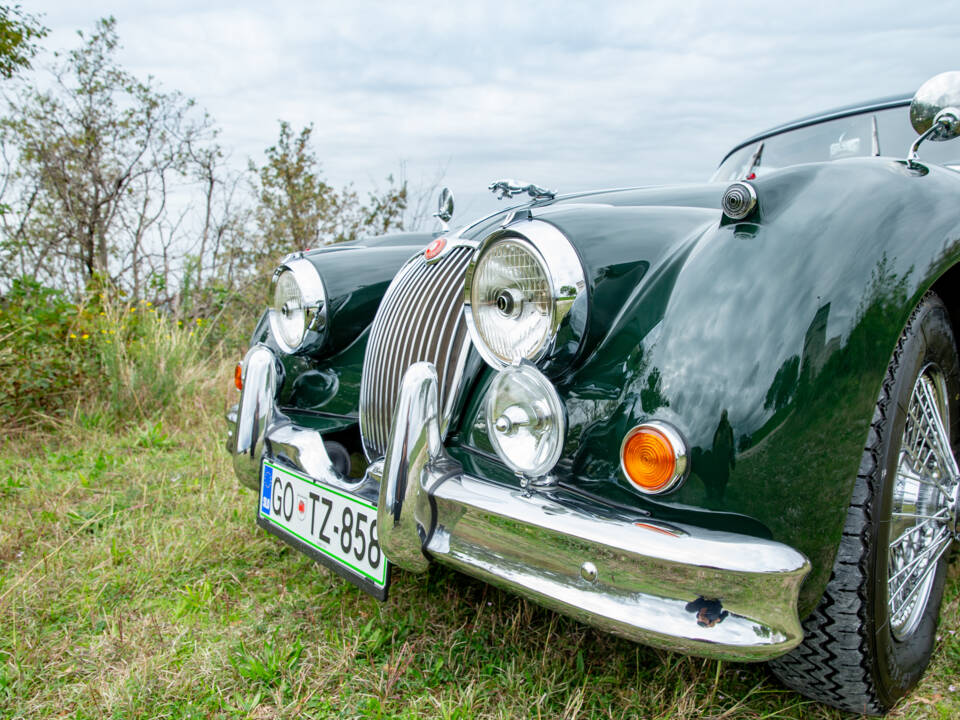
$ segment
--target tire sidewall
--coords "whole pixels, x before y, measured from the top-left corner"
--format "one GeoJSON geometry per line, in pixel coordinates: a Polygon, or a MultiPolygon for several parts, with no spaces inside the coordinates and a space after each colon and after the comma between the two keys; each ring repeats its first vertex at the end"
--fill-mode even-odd
{"type": "Polygon", "coordinates": [[[888,401],[880,467],[880,492],[875,493],[872,506],[870,576],[874,580],[867,586],[872,595],[869,605],[872,617],[865,618],[873,644],[875,687],[884,705],[889,707],[918,682],[929,662],[935,639],[948,559],[946,554],[940,559],[925,610],[915,630],[906,638],[899,640],[891,632],[887,588],[891,518],[899,450],[906,422],[906,413],[916,380],[926,366],[932,362],[940,368],[946,379],[949,410],[951,445],[956,449],[958,378],[960,374],[949,317],[945,308],[937,298],[928,296],[920,305],[905,336],[888,401]]]}

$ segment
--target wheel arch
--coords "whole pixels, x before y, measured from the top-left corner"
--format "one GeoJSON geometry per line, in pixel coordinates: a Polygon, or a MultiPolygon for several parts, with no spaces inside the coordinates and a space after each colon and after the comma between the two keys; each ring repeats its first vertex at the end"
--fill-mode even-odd
{"type": "Polygon", "coordinates": [[[960,344],[958,340],[960,336],[960,260],[949,268],[933,282],[929,289],[938,295],[946,306],[950,319],[955,341],[958,345],[958,351],[960,351],[960,344]]]}

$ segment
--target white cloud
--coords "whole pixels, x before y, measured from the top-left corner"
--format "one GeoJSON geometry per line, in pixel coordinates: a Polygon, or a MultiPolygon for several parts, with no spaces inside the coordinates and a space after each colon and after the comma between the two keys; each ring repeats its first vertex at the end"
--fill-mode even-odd
{"type": "Polygon", "coordinates": [[[168,89],[179,89],[208,109],[223,129],[222,139],[237,159],[258,155],[275,140],[278,118],[316,126],[317,149],[329,180],[338,185],[353,180],[362,190],[406,162],[409,177],[427,177],[443,166],[464,214],[497,206],[484,190],[490,179],[506,176],[522,177],[561,190],[694,180],[707,176],[730,144],[760,129],[831,106],[915,89],[926,78],[949,67],[960,25],[931,16],[928,8],[891,2],[798,4],[688,2],[683,4],[629,3],[382,3],[286,2],[272,7],[246,2],[149,2],[124,5],[93,0],[82,3],[48,2],[45,20],[54,30],[47,46],[67,47],[74,29],[89,29],[97,17],[115,14],[124,48],[121,60],[134,74],[152,74],[168,89]]]}

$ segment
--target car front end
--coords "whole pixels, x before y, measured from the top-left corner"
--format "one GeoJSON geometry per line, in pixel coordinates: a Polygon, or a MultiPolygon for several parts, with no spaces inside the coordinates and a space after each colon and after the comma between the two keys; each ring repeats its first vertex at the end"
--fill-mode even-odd
{"type": "MultiPolygon", "coordinates": [[[[683,243],[641,243],[610,262],[611,247],[595,242],[572,243],[571,216],[582,212],[584,198],[558,203],[543,198],[458,231],[432,237],[398,267],[388,287],[382,281],[413,241],[380,251],[394,258],[367,284],[342,280],[347,266],[361,276],[375,247],[344,248],[290,256],[274,274],[274,304],[261,321],[240,369],[241,400],[228,416],[228,446],[239,481],[259,494],[257,524],[382,600],[386,598],[392,565],[417,574],[434,560],[633,641],[726,660],[766,660],[789,651],[802,640],[797,600],[810,564],[805,556],[747,517],[657,504],[690,475],[690,453],[683,424],[668,408],[633,408],[613,451],[616,470],[589,462],[580,444],[610,455],[609,438],[597,446],[579,415],[592,380],[577,370],[615,330],[617,310],[652,264],[668,269],[683,243]],[[618,492],[598,493],[590,482],[590,466],[600,468],[592,480],[602,484],[617,474],[618,492]]],[[[714,186],[675,208],[640,209],[674,218],[687,238],[698,238],[718,221],[714,186]]],[[[638,209],[627,201],[615,215],[610,227],[627,228],[638,209]]],[[[608,208],[607,203],[590,198],[592,208],[608,208]]]]}

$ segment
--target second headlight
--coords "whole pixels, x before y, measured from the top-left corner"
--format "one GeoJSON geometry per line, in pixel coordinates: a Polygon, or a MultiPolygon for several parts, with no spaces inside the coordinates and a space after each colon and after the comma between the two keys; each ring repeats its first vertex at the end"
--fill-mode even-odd
{"type": "Polygon", "coordinates": [[[466,319],[477,350],[487,363],[498,369],[523,360],[539,362],[554,351],[572,353],[578,349],[586,322],[586,283],[578,255],[569,241],[556,227],[543,221],[529,220],[493,233],[482,242],[466,274],[464,298],[466,319]],[[580,311],[571,313],[577,305],[580,311]]]}
{"type": "Polygon", "coordinates": [[[323,282],[315,266],[308,260],[301,257],[287,261],[276,269],[272,282],[272,300],[270,310],[270,322],[274,339],[283,351],[289,353],[303,353],[318,349],[322,345],[326,334],[327,322],[326,294],[323,282]]]}

